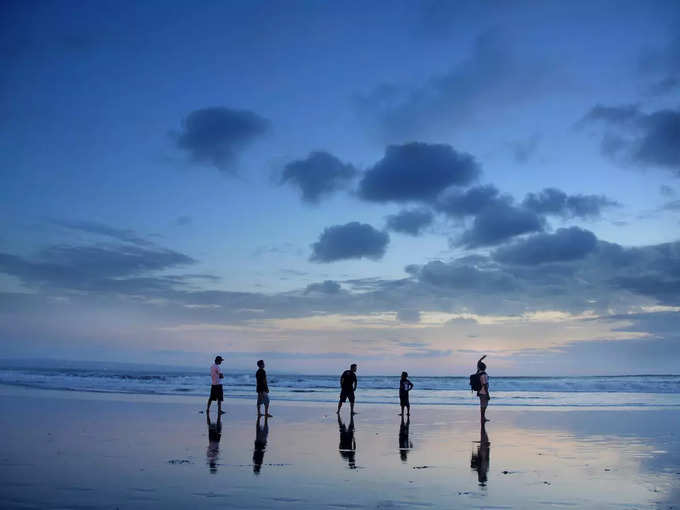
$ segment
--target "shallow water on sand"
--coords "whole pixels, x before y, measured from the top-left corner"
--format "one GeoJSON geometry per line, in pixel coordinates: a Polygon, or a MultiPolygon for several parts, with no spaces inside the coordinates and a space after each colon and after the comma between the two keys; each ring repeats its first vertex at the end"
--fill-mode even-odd
{"type": "Polygon", "coordinates": [[[2,448],[0,452],[0,508],[173,508],[226,506],[236,508],[543,508],[547,506],[585,508],[669,508],[680,503],[680,442],[676,431],[680,412],[673,410],[604,410],[488,409],[491,422],[481,429],[475,409],[441,406],[414,408],[411,421],[402,423],[395,407],[384,405],[358,405],[359,413],[352,422],[344,408],[339,422],[332,405],[273,402],[274,419],[257,423],[254,404],[229,401],[218,428],[214,409],[209,423],[202,411],[203,399],[132,400],[34,390],[0,392],[2,448]]]}

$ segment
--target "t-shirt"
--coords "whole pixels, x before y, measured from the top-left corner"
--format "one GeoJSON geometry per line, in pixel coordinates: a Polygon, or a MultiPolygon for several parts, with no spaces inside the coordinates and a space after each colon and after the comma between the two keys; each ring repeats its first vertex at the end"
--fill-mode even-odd
{"type": "Polygon", "coordinates": [[[266,374],[265,369],[259,368],[256,373],[256,390],[258,393],[263,392],[268,392],[268,387],[266,378],[266,374]]]}
{"type": "Polygon", "coordinates": [[[220,378],[221,371],[220,370],[218,365],[217,364],[213,364],[210,369],[211,379],[212,385],[220,385],[222,384],[220,378]]]}
{"type": "Polygon", "coordinates": [[[486,389],[485,385],[488,385],[488,376],[485,372],[481,372],[483,373],[480,373],[480,382],[482,386],[483,387],[479,390],[478,395],[487,395],[488,393],[486,389]]]}
{"type": "Polygon", "coordinates": [[[358,382],[355,373],[350,370],[343,371],[341,378],[341,388],[346,391],[354,391],[354,385],[358,382]]]}
{"type": "Polygon", "coordinates": [[[407,393],[412,387],[413,386],[411,382],[407,379],[401,379],[400,382],[400,393],[407,393]]]}

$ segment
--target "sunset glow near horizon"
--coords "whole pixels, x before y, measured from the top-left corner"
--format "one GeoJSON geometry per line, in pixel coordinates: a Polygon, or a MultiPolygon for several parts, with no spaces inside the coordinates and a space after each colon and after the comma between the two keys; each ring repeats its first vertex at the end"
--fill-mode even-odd
{"type": "Polygon", "coordinates": [[[592,2],[418,2],[333,3],[309,2],[259,4],[218,2],[195,6],[165,3],[65,3],[7,2],[3,7],[0,49],[3,55],[0,214],[0,358],[52,358],[204,366],[219,352],[232,370],[250,369],[263,356],[273,372],[335,373],[355,361],[363,374],[465,375],[485,353],[493,375],[549,375],[677,373],[680,353],[680,8],[678,2],[592,2]]]}

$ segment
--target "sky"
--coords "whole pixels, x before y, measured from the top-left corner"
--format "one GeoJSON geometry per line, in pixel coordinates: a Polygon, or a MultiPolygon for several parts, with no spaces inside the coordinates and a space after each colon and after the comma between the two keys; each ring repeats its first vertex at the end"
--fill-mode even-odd
{"type": "Polygon", "coordinates": [[[366,374],[459,375],[468,373],[483,353],[496,375],[550,375],[676,373],[680,355],[680,9],[678,2],[424,1],[418,2],[3,2],[0,32],[0,357],[112,361],[202,366],[221,353],[226,367],[242,371],[264,357],[273,372],[335,373],[355,361],[366,374]]]}

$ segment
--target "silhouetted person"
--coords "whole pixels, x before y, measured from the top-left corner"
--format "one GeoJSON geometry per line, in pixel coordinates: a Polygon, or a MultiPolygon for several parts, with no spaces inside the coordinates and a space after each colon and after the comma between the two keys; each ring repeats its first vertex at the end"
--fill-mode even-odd
{"type": "Polygon", "coordinates": [[[338,422],[340,435],[339,450],[341,457],[347,461],[349,469],[356,469],[356,442],[354,438],[354,419],[352,415],[350,418],[350,422],[348,427],[345,426],[339,414],[338,415],[338,422]]]}
{"type": "Polygon", "coordinates": [[[477,361],[477,373],[481,386],[481,388],[476,392],[480,400],[480,419],[482,423],[489,421],[485,415],[489,400],[490,400],[488,375],[486,373],[486,366],[482,359],[486,359],[486,354],[477,361]]]}
{"type": "Polygon", "coordinates": [[[410,416],[410,410],[409,393],[414,386],[408,378],[408,373],[404,371],[401,375],[399,390],[399,395],[400,401],[401,411],[400,415],[403,416],[404,412],[405,407],[409,416],[410,416]]]}
{"type": "Polygon", "coordinates": [[[351,414],[354,415],[355,392],[357,385],[357,379],[356,377],[357,365],[352,363],[349,370],[345,370],[341,376],[340,381],[341,391],[338,404],[337,413],[339,415],[342,404],[347,400],[350,402],[351,414]]]}
{"type": "Polygon", "coordinates": [[[487,478],[487,474],[489,470],[490,454],[490,443],[485,428],[485,422],[481,422],[480,441],[476,453],[474,450],[471,457],[471,468],[477,471],[479,484],[482,486],[486,486],[487,478]]]}
{"type": "Polygon", "coordinates": [[[256,436],[254,444],[253,459],[253,471],[256,475],[260,473],[261,468],[267,443],[267,439],[269,430],[268,425],[268,417],[264,416],[264,423],[262,427],[260,425],[261,415],[258,415],[256,423],[256,436]]]}
{"type": "Polygon", "coordinates": [[[219,456],[219,445],[221,438],[221,431],[222,427],[221,422],[221,415],[218,414],[216,423],[211,423],[209,412],[206,414],[208,430],[209,443],[206,454],[210,472],[214,475],[217,471],[217,463],[219,456]]]}
{"type": "Polygon", "coordinates": [[[258,369],[256,373],[256,390],[258,395],[257,400],[257,412],[258,416],[261,416],[260,407],[264,404],[265,412],[266,417],[272,417],[269,413],[269,405],[270,401],[268,395],[269,391],[267,382],[266,371],[264,370],[265,364],[263,360],[259,360],[257,363],[258,369]]]}
{"type": "Polygon", "coordinates": [[[215,361],[210,370],[211,378],[211,389],[209,398],[207,404],[206,412],[209,413],[212,400],[213,401],[217,401],[218,409],[218,415],[223,413],[222,409],[223,395],[223,388],[222,383],[223,375],[219,367],[223,360],[223,358],[219,355],[215,357],[215,361]]]}
{"type": "Polygon", "coordinates": [[[413,447],[412,442],[409,441],[409,436],[410,416],[408,416],[406,422],[404,420],[404,416],[402,412],[401,417],[401,422],[399,432],[399,448],[401,460],[405,463],[407,461],[408,451],[413,447]]]}

